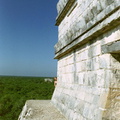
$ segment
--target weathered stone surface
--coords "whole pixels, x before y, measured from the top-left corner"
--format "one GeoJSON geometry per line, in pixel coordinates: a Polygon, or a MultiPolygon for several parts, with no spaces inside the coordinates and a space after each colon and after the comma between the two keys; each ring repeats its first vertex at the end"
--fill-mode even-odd
{"type": "Polygon", "coordinates": [[[52,99],[53,104],[65,115],[68,120],[119,120],[120,116],[119,115],[120,111],[119,106],[120,100],[119,102],[120,80],[120,47],[119,43],[120,39],[120,2],[117,0],[77,0],[75,4],[69,8],[68,12],[64,18],[59,25],[58,30],[59,28],[59,38],[58,42],[55,46],[55,58],[58,59],[58,83],[54,93],[52,99]]]}
{"type": "Polygon", "coordinates": [[[102,46],[102,53],[120,53],[120,39],[119,41],[115,41],[108,44],[102,46]]]}
{"type": "MultiPolygon", "coordinates": [[[[118,10],[119,11],[119,7],[120,6],[115,6],[115,5],[117,1],[111,2],[110,3],[112,4],[107,4],[107,0],[105,4],[106,7],[103,9],[99,6],[101,6],[101,3],[99,1],[95,0],[92,4],[94,4],[92,7],[92,5],[88,7],[87,7],[86,11],[85,11],[79,15],[79,19],[74,17],[76,16],[75,15],[71,18],[74,19],[74,18],[77,20],[72,21],[70,18],[69,25],[70,26],[72,27],[67,27],[68,25],[67,18],[65,18],[65,21],[61,24],[60,25],[61,27],[64,26],[64,30],[65,32],[61,32],[60,30],[59,35],[63,37],[58,37],[62,39],[59,39],[58,44],[56,44],[56,53],[66,46],[67,45],[72,41],[74,41],[74,39],[75,39],[79,36],[81,36],[85,32],[87,33],[89,29],[92,29],[95,25],[100,24],[98,23],[104,20],[105,18],[108,23],[108,20],[106,19],[108,16],[109,21],[109,25],[110,23],[111,18],[113,19],[115,18],[114,17],[109,18],[110,14],[114,13],[113,12],[114,10],[114,12],[118,10]],[[98,13],[95,13],[98,15],[93,16],[93,12],[89,12],[95,7],[98,6],[98,9],[101,11],[98,13]],[[70,34],[69,29],[71,29],[73,31],[71,36],[70,34]],[[61,43],[62,41],[62,46],[60,46],[59,42],[61,43]],[[69,37],[64,37],[67,35],[69,37]],[[85,20],[85,22],[82,21],[85,20]],[[76,24],[79,23],[79,25],[76,24]],[[77,32],[78,30],[78,34],[77,32]],[[76,26],[78,27],[75,27],[76,26]],[[64,47],[63,45],[64,44],[64,47]]],[[[119,12],[118,12],[116,17],[115,19],[117,20],[117,17],[119,20],[120,13],[120,12],[119,12]]],[[[115,23],[112,23],[112,28],[113,26],[114,25],[118,23],[114,21],[115,23]]],[[[106,24],[107,26],[107,30],[108,28],[110,29],[111,25],[109,28],[107,24],[106,24]]],[[[78,8],[78,10],[79,10],[78,6],[77,8],[76,6],[76,12],[78,8]]],[[[105,26],[105,22],[103,22],[104,24],[104,28],[105,26]]],[[[84,3],[83,1],[82,5],[84,3]]],[[[96,27],[95,30],[97,30],[96,27]]],[[[72,17],[72,12],[71,15],[72,17]]],[[[96,10],[94,11],[96,12],[96,10]]],[[[63,29],[61,30],[63,31],[63,29]]],[[[103,2],[104,4],[104,1],[103,2]]],[[[100,29],[100,26],[99,27],[100,29]]],[[[102,27],[103,29],[103,26],[102,27]]]]}
{"type": "Polygon", "coordinates": [[[114,88],[116,89],[113,88],[111,89],[110,90],[108,96],[107,103],[105,107],[106,109],[103,115],[103,120],[106,119],[111,120],[112,119],[119,120],[120,116],[120,89],[118,88],[119,89],[114,88]]]}
{"type": "Polygon", "coordinates": [[[59,0],[58,4],[57,5],[58,17],[56,19],[56,25],[59,25],[64,18],[67,13],[68,12],[70,8],[73,4],[75,1],[76,0],[59,0]]]}
{"type": "MultiPolygon", "coordinates": [[[[88,30],[90,31],[86,33],[82,36],[76,39],[74,39],[76,40],[71,43],[73,44],[68,44],[64,49],[62,49],[62,45],[58,44],[60,43],[58,42],[55,46],[55,49],[56,53],[55,58],[59,58],[59,56],[63,56],[62,55],[67,53],[76,47],[81,45],[86,42],[99,35],[104,33],[105,31],[114,27],[113,25],[120,24],[120,21],[117,22],[117,21],[114,23],[115,20],[114,19],[118,20],[116,19],[119,18],[120,14],[120,11],[117,11],[116,13],[110,16],[105,20],[103,20],[105,21],[98,24],[98,25],[93,28],[94,29],[88,30]]],[[[62,42],[60,41],[61,44],[62,44],[63,41],[63,44],[65,39],[63,39],[62,42]]],[[[69,43],[69,41],[67,42],[69,43]]]]}
{"type": "Polygon", "coordinates": [[[25,107],[24,105],[23,110],[20,115],[18,119],[19,120],[66,120],[66,119],[55,107],[51,104],[50,100],[28,100],[27,102],[26,100],[25,107]]]}

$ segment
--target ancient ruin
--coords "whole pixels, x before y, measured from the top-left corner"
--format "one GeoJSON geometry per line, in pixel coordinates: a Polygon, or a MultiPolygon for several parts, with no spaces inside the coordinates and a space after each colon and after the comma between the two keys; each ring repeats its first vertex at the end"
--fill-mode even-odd
{"type": "Polygon", "coordinates": [[[52,98],[52,102],[57,109],[69,120],[120,120],[120,1],[118,0],[59,0],[57,7],[58,15],[56,19],[56,24],[58,27],[58,42],[55,46],[55,59],[58,59],[57,82],[57,85],[52,98]]]}
{"type": "Polygon", "coordinates": [[[54,83],[56,87],[51,101],[35,101],[31,100],[27,101],[18,119],[21,120],[83,120],[120,120],[120,1],[118,0],[59,0],[57,7],[58,15],[56,19],[56,24],[58,27],[58,42],[55,46],[55,59],[58,59],[58,63],[57,78],[54,83]],[[53,105],[49,104],[52,103],[53,105]]]}

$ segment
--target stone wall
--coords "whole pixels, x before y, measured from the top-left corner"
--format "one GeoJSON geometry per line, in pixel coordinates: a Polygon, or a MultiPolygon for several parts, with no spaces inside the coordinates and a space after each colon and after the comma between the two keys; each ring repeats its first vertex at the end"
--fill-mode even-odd
{"type": "MultiPolygon", "coordinates": [[[[85,42],[92,38],[104,33],[106,31],[112,28],[113,27],[118,25],[120,20],[119,16],[120,10],[119,11],[120,6],[120,2],[117,0],[78,0],[73,3],[72,9],[68,8],[70,9],[63,10],[62,15],[61,14],[57,16],[56,22],[57,20],[56,24],[59,25],[58,32],[59,30],[59,34],[58,36],[59,40],[57,44],[55,46],[55,51],[57,58],[59,57],[57,53],[58,53],[65,47],[67,47],[66,49],[71,49],[70,48],[74,45],[83,42],[85,42]],[[59,18],[59,16],[63,16],[66,15],[65,17],[59,18]],[[72,41],[76,40],[75,43],[72,41]],[[68,46],[70,44],[70,47],[68,48],[68,46]],[[72,45],[70,43],[73,42],[72,45]],[[68,11],[67,13],[65,12],[68,11]],[[114,11],[114,15],[113,13],[114,11]],[[61,20],[61,24],[60,22],[61,20]]],[[[72,1],[74,0],[70,0],[68,1],[72,1]]],[[[68,6],[69,8],[69,5],[68,6]]]]}
{"type": "Polygon", "coordinates": [[[56,25],[58,25],[59,36],[58,42],[55,46],[55,58],[58,59],[58,68],[57,72],[58,82],[52,98],[52,102],[61,112],[69,120],[120,120],[120,2],[117,0],[59,0],[57,7],[58,7],[58,15],[56,19],[56,25]]]}

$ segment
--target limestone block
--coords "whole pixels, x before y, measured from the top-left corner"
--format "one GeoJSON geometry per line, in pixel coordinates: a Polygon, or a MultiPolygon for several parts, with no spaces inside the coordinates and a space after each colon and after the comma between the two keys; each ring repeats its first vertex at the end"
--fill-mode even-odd
{"type": "Polygon", "coordinates": [[[97,5],[96,7],[97,1],[96,0],[92,3],[91,7],[92,5],[91,11],[95,17],[97,14],[97,5]]]}
{"type": "Polygon", "coordinates": [[[69,59],[69,62],[67,63],[72,64],[74,63],[74,57],[72,55],[69,59]]]}
{"type": "Polygon", "coordinates": [[[100,97],[100,95],[94,95],[93,98],[93,102],[92,103],[97,106],[98,106],[100,97]]]}
{"type": "Polygon", "coordinates": [[[64,83],[68,83],[69,78],[70,78],[69,74],[64,74],[63,76],[65,77],[63,79],[64,83]]]}
{"type": "Polygon", "coordinates": [[[74,84],[74,88],[77,92],[78,91],[78,87],[81,85],[78,84],[74,84]]]}
{"type": "Polygon", "coordinates": [[[105,76],[105,71],[103,70],[98,70],[96,71],[97,75],[97,79],[96,77],[97,83],[98,84],[95,86],[100,87],[104,88],[105,86],[105,80],[104,82],[105,76]]]}
{"type": "Polygon", "coordinates": [[[88,118],[88,114],[90,109],[88,108],[90,108],[90,104],[86,102],[85,103],[83,112],[83,116],[86,118],[88,118]]]}
{"type": "Polygon", "coordinates": [[[98,70],[100,67],[99,61],[99,57],[97,56],[98,57],[94,57],[92,60],[94,64],[93,63],[94,67],[94,70],[98,70]]]}
{"type": "Polygon", "coordinates": [[[65,65],[62,69],[62,74],[66,74],[66,67],[65,65]]]}
{"type": "Polygon", "coordinates": [[[94,70],[94,66],[92,60],[93,59],[90,59],[86,61],[86,63],[87,69],[86,67],[87,71],[91,71],[94,70]]]}
{"type": "Polygon", "coordinates": [[[101,54],[101,45],[99,44],[97,45],[96,45],[94,49],[93,56],[97,56],[101,54]]]}
{"type": "Polygon", "coordinates": [[[88,52],[88,56],[91,57],[89,58],[94,57],[101,54],[101,47],[99,43],[98,45],[92,46],[89,47],[88,52]]]}
{"type": "Polygon", "coordinates": [[[91,104],[89,110],[88,116],[89,120],[102,120],[97,116],[99,112],[98,113],[98,109],[95,105],[91,104]]]}
{"type": "Polygon", "coordinates": [[[68,83],[69,77],[68,78],[69,74],[64,74],[64,80],[63,80],[65,84],[68,83]]]}
{"type": "Polygon", "coordinates": [[[57,10],[58,14],[61,12],[61,8],[62,9],[60,4],[58,2],[57,6],[57,10]]]}
{"type": "Polygon", "coordinates": [[[75,105],[76,100],[77,99],[70,96],[70,98],[68,99],[71,99],[67,102],[67,106],[69,109],[73,109],[75,105]]]}
{"type": "Polygon", "coordinates": [[[108,5],[112,4],[114,1],[115,0],[107,0],[108,5]]]}
{"type": "Polygon", "coordinates": [[[94,96],[93,94],[86,93],[85,96],[84,101],[89,103],[92,104],[93,104],[93,100],[94,96]]]}
{"type": "Polygon", "coordinates": [[[80,3],[81,1],[77,0],[79,1],[79,4],[82,4],[80,6],[81,10],[80,8],[81,11],[85,11],[86,7],[85,9],[84,4],[85,0],[82,1],[82,3],[83,4],[80,3]]]}
{"type": "Polygon", "coordinates": [[[87,9],[85,12],[84,10],[83,18],[84,18],[86,23],[90,22],[89,21],[89,18],[87,14],[87,9]]]}
{"type": "Polygon", "coordinates": [[[68,78],[67,74],[62,74],[62,81],[65,85],[66,82],[67,84],[68,78]]]}
{"type": "Polygon", "coordinates": [[[84,5],[84,9],[86,9],[88,6],[88,2],[87,2],[84,0],[82,1],[84,5]]]}
{"type": "Polygon", "coordinates": [[[69,94],[69,90],[67,89],[63,92],[66,94],[66,97],[69,97],[67,95],[70,95],[69,94]]]}
{"type": "Polygon", "coordinates": [[[88,50],[88,57],[92,58],[93,56],[94,58],[93,54],[95,50],[95,46],[90,46],[88,50]]]}
{"type": "Polygon", "coordinates": [[[87,15],[89,19],[89,21],[93,19],[94,17],[94,16],[92,12],[93,11],[88,8],[87,11],[87,15]]]}
{"type": "Polygon", "coordinates": [[[73,26],[75,31],[76,31],[76,32],[80,30],[80,26],[76,21],[73,26]]]}
{"type": "MultiPolygon", "coordinates": [[[[104,24],[108,23],[108,24],[112,21],[117,19],[120,15],[120,10],[117,11],[109,17],[104,21],[104,24]]],[[[119,21],[119,20],[118,19],[118,21],[119,21]]]]}
{"type": "Polygon", "coordinates": [[[62,72],[64,74],[66,74],[67,73],[66,68],[68,66],[64,66],[62,72]]]}
{"type": "Polygon", "coordinates": [[[99,0],[100,3],[102,7],[102,9],[103,9],[107,8],[105,7],[109,5],[108,4],[107,0],[99,0]]]}
{"type": "Polygon", "coordinates": [[[76,53],[75,56],[75,60],[76,62],[80,62],[81,58],[80,60],[80,53],[76,53]]]}
{"type": "Polygon", "coordinates": [[[96,17],[96,20],[99,21],[105,17],[106,16],[106,12],[105,9],[99,13],[96,17]]]}
{"type": "Polygon", "coordinates": [[[83,91],[79,91],[77,95],[77,98],[80,100],[84,100],[85,96],[85,92],[83,91]]]}
{"type": "Polygon", "coordinates": [[[116,8],[115,4],[113,2],[112,4],[106,7],[105,12],[106,16],[108,14],[116,8]]]}
{"type": "Polygon", "coordinates": [[[82,61],[87,60],[88,56],[88,50],[85,50],[81,52],[80,55],[80,60],[82,61]]]}
{"type": "Polygon", "coordinates": [[[25,104],[21,113],[19,117],[19,120],[25,120],[26,115],[28,107],[26,104],[25,104]]]}
{"type": "Polygon", "coordinates": [[[96,7],[97,5],[97,14],[98,14],[103,10],[99,0],[97,0],[96,7]]]}
{"type": "Polygon", "coordinates": [[[70,66],[68,64],[66,67],[66,73],[71,73],[69,72],[70,70],[70,66]]]}
{"type": "Polygon", "coordinates": [[[120,5],[120,4],[119,0],[117,0],[114,2],[116,7],[119,7],[120,5]]]}
{"type": "Polygon", "coordinates": [[[92,87],[91,86],[87,86],[87,88],[85,89],[87,89],[86,93],[91,94],[93,94],[92,89],[92,87]]]}
{"type": "Polygon", "coordinates": [[[58,4],[57,5],[57,10],[59,14],[60,14],[66,4],[68,0],[59,0],[58,4]]]}
{"type": "Polygon", "coordinates": [[[72,27],[71,31],[72,35],[72,39],[75,34],[75,30],[73,24],[72,27]]]}
{"type": "Polygon", "coordinates": [[[69,68],[69,73],[73,73],[75,69],[74,66],[74,64],[70,64],[68,70],[69,68]]]}
{"type": "Polygon", "coordinates": [[[63,63],[61,63],[63,67],[67,66],[68,64],[68,60],[66,56],[65,59],[64,57],[62,62],[63,63]]]}
{"type": "Polygon", "coordinates": [[[76,90],[74,90],[74,96],[77,100],[78,91],[76,90]]]}
{"type": "Polygon", "coordinates": [[[108,32],[106,36],[104,36],[103,43],[104,44],[106,44],[112,42],[116,40],[119,40],[120,38],[120,26],[117,27],[111,31],[108,32]]]}
{"type": "Polygon", "coordinates": [[[74,115],[74,111],[71,111],[69,118],[69,120],[73,120],[74,115]]]}
{"type": "Polygon", "coordinates": [[[67,111],[65,115],[67,119],[68,118],[69,120],[70,116],[70,115],[72,111],[71,109],[67,109],[67,111]]]}
{"type": "Polygon", "coordinates": [[[73,34],[72,35],[71,26],[70,29],[69,29],[67,34],[69,39],[70,38],[71,38],[73,34]]]}
{"type": "Polygon", "coordinates": [[[100,56],[99,59],[99,65],[100,69],[104,69],[102,68],[107,69],[111,67],[110,59],[110,55],[108,54],[104,54],[100,56]]]}
{"type": "Polygon", "coordinates": [[[92,4],[91,12],[95,15],[93,16],[95,16],[101,12],[103,10],[99,1],[98,0],[94,0],[92,4]]]}
{"type": "Polygon", "coordinates": [[[102,51],[103,55],[105,53],[117,53],[115,54],[120,53],[120,41],[115,41],[113,42],[112,42],[108,44],[102,46],[102,51]]]}
{"type": "MultiPolygon", "coordinates": [[[[76,90],[71,90],[71,93],[69,93],[70,97],[74,98],[75,101],[76,99],[76,90]]],[[[69,99],[70,99],[70,98],[69,97],[69,99]]],[[[74,104],[74,103],[73,102],[73,104],[74,104]]],[[[72,109],[72,108],[71,107],[71,109],[72,109]]]]}
{"type": "Polygon", "coordinates": [[[74,83],[74,74],[70,74],[69,83],[74,83]]]}
{"type": "Polygon", "coordinates": [[[93,25],[92,21],[89,21],[87,24],[87,29],[91,28],[93,25]]]}
{"type": "Polygon", "coordinates": [[[62,107],[62,113],[65,117],[67,110],[67,108],[64,104],[62,107]]]}
{"type": "Polygon", "coordinates": [[[87,62],[84,61],[76,63],[76,72],[82,72],[86,70],[86,63],[87,62]]]}
{"type": "Polygon", "coordinates": [[[112,74],[111,70],[106,70],[105,73],[105,81],[104,79],[105,83],[105,86],[104,86],[106,89],[110,87],[111,85],[111,81],[114,81],[112,77],[113,74],[112,74]]]}
{"type": "Polygon", "coordinates": [[[62,112],[63,114],[64,112],[64,105],[60,103],[59,105],[57,102],[57,106],[58,110],[62,112]]]}
{"type": "Polygon", "coordinates": [[[87,81],[86,85],[91,86],[93,87],[97,85],[97,79],[96,81],[97,77],[97,76],[96,72],[92,71],[91,73],[91,71],[86,73],[88,73],[88,76],[86,80],[87,81]]]}
{"type": "Polygon", "coordinates": [[[78,85],[79,84],[83,85],[84,83],[85,77],[85,73],[80,73],[77,75],[78,79],[77,77],[78,81],[78,85]]]}
{"type": "Polygon", "coordinates": [[[79,114],[75,112],[73,118],[73,120],[76,120],[81,119],[80,115],[79,114]]]}
{"type": "Polygon", "coordinates": [[[81,16],[79,20],[76,24],[76,26],[80,27],[78,29],[78,31],[81,27],[82,29],[86,24],[85,19],[82,17],[81,16]]]}
{"type": "Polygon", "coordinates": [[[82,114],[84,109],[85,102],[82,100],[78,100],[75,102],[74,111],[80,114],[82,114]]]}
{"type": "Polygon", "coordinates": [[[101,111],[105,111],[106,110],[105,107],[107,102],[108,92],[109,94],[109,89],[108,89],[104,88],[106,89],[101,89],[100,98],[98,102],[100,102],[98,104],[99,108],[101,111]]]}
{"type": "MultiPolygon", "coordinates": [[[[60,103],[61,103],[65,105],[67,99],[66,98],[66,94],[62,94],[60,98],[60,103]]],[[[64,90],[65,90],[65,89],[64,88],[64,90]]]]}
{"type": "Polygon", "coordinates": [[[111,76],[110,87],[115,88],[120,88],[120,70],[119,70],[115,69],[117,70],[113,70],[109,73],[111,73],[111,76]]]}

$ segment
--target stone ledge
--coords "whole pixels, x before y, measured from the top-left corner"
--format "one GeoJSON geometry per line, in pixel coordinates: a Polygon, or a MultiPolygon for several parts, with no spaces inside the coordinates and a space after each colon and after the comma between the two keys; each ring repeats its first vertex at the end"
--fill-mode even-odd
{"type": "Polygon", "coordinates": [[[102,52],[103,54],[108,53],[120,53],[120,40],[116,40],[118,41],[111,42],[107,44],[102,46],[102,52]]]}
{"type": "Polygon", "coordinates": [[[18,119],[19,120],[66,120],[64,116],[53,106],[50,100],[29,100],[27,101],[26,101],[25,105],[18,119]]]}

